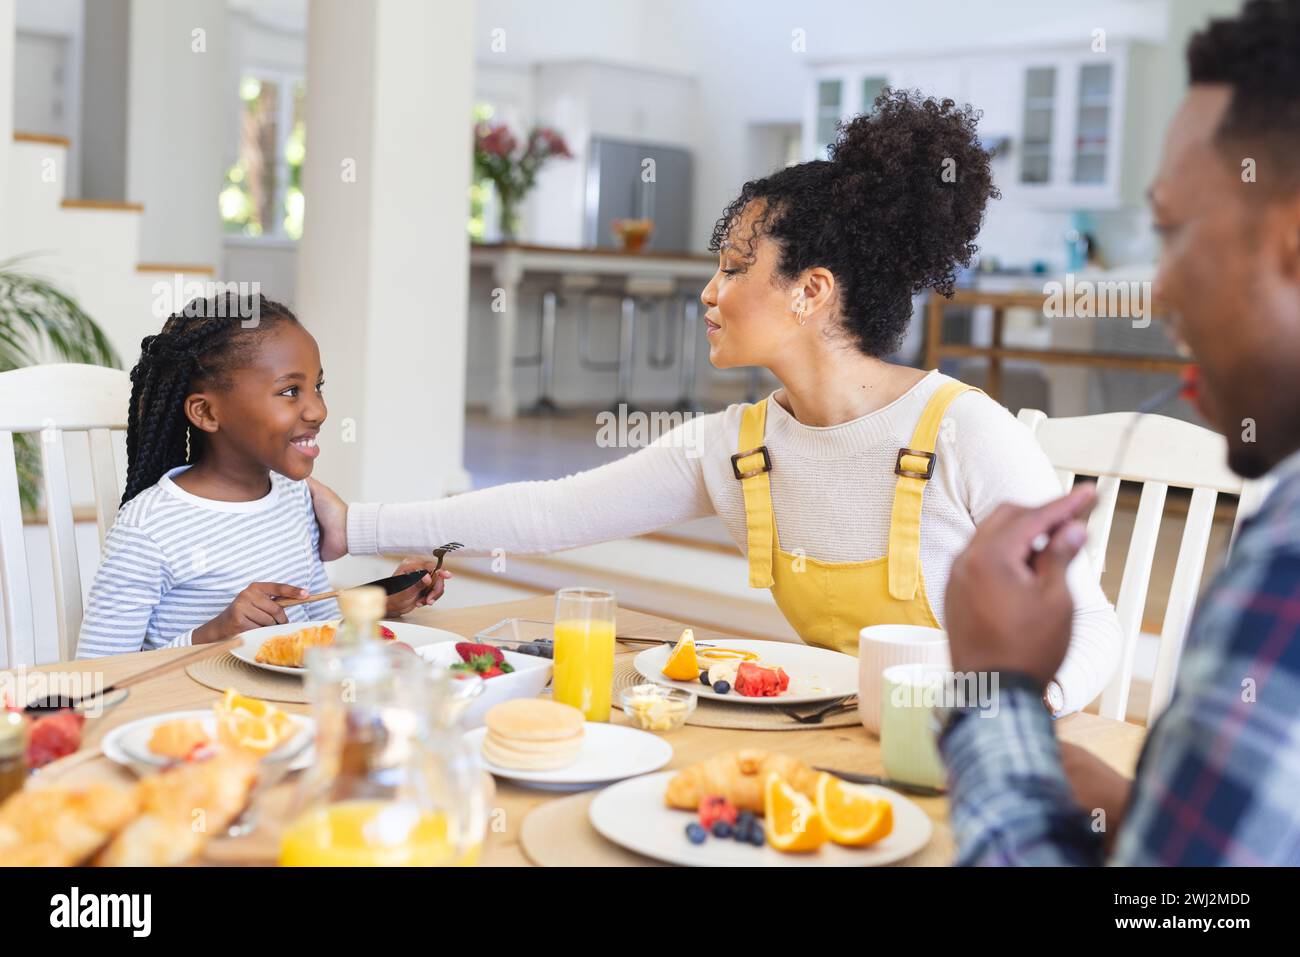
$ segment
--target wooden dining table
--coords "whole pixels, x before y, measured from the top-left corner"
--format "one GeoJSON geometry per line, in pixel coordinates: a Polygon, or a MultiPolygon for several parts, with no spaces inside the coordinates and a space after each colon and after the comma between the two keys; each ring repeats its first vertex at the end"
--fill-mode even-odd
{"type": "MultiPolygon", "coordinates": [[[[688,725],[664,736],[674,749],[668,769],[682,768],[720,752],[748,746],[788,753],[811,765],[882,776],[879,740],[857,724],[841,727],[779,731],[730,730],[688,725]]],[[[221,694],[193,680],[182,667],[132,686],[126,701],[87,724],[81,750],[54,763],[35,777],[43,784],[71,784],[114,777],[129,784],[132,773],[113,764],[98,751],[101,737],[118,725],[163,712],[209,708],[221,694]]],[[[522,823],[532,810],[567,796],[497,780],[491,799],[492,813],[480,863],[490,866],[532,865],[519,841],[522,823]]],[[[1056,722],[1058,739],[1082,746],[1125,775],[1133,775],[1145,733],[1144,727],[1078,712],[1056,722]]],[[[259,800],[260,824],[249,837],[223,839],[210,843],[200,863],[218,865],[260,865],[274,863],[278,846],[278,830],[292,793],[292,780],[267,791],[259,800]]],[[[506,618],[551,620],[554,599],[546,596],[457,609],[422,608],[402,620],[447,630],[468,638],[506,618]]],[[[166,649],[85,661],[57,663],[32,670],[100,672],[105,686],[192,650],[166,649]]],[[[926,847],[904,862],[913,865],[947,865],[956,852],[948,820],[947,800],[942,797],[912,797],[934,824],[934,833],[926,847]]],[[[686,624],[661,616],[619,608],[616,631],[621,635],[674,637],[686,624]]],[[[646,645],[619,644],[619,654],[635,654],[646,645]]],[[[307,705],[282,704],[290,712],[308,713],[307,705]]],[[[622,725],[628,721],[617,709],[610,719],[622,725]]],[[[713,632],[696,628],[697,638],[717,637],[713,632]]]]}

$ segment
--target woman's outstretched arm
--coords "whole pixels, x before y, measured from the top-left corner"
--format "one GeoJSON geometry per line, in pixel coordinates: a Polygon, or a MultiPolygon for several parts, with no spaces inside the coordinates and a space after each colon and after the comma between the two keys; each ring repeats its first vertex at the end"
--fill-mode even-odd
{"type": "Polygon", "coordinates": [[[327,560],[347,552],[354,554],[426,552],[452,540],[465,544],[467,554],[487,554],[499,549],[518,554],[551,552],[633,536],[710,515],[714,512],[702,475],[703,456],[719,453],[711,440],[721,424],[721,414],[693,419],[687,426],[672,430],[649,447],[595,469],[554,480],[518,482],[437,500],[395,504],[344,504],[331,490],[313,482],[313,496],[322,533],[322,557],[327,560]]]}

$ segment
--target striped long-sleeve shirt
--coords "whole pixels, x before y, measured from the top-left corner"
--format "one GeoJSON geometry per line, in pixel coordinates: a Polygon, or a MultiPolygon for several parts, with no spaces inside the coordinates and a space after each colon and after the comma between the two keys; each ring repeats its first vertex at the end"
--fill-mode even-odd
{"type": "MultiPolygon", "coordinates": [[[[272,490],[261,499],[247,502],[223,502],[200,498],[179,487],[172,479],[189,466],[176,468],[123,506],[106,539],[103,556],[89,596],[78,645],[79,659],[190,644],[192,631],[219,615],[243,589],[253,582],[277,582],[320,592],[330,588],[319,554],[319,533],[307,483],[271,473],[272,490]]],[[[285,609],[290,621],[338,617],[337,606],[332,600],[285,609]]]]}
{"type": "MultiPolygon", "coordinates": [[[[1190,629],[1171,702],[1149,732],[1110,863],[1132,865],[1300,865],[1300,815],[1295,797],[1300,790],[1300,452],[1277,468],[1278,485],[1254,518],[1244,522],[1230,559],[1204,593],[1190,629]]],[[[1017,690],[1001,696],[998,713],[967,718],[953,726],[940,744],[949,770],[953,824],[958,843],[958,863],[1004,865],[1100,864],[1104,861],[1098,817],[1077,806],[1063,775],[1052,724],[1036,695],[1017,690]]]]}

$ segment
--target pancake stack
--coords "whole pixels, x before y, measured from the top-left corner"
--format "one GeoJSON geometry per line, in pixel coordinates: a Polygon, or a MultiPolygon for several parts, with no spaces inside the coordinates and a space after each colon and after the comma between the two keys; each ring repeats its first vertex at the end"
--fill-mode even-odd
{"type": "Polygon", "coordinates": [[[490,763],[502,768],[533,771],[552,770],[568,766],[576,761],[582,744],[584,717],[581,711],[568,705],[542,699],[515,699],[500,703],[489,710],[485,717],[487,732],[483,741],[483,755],[490,763]]]}

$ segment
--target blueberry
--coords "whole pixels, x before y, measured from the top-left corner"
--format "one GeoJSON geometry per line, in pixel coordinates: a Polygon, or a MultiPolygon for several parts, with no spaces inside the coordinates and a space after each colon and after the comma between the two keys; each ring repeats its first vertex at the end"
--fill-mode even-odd
{"type": "Polygon", "coordinates": [[[751,825],[757,822],[757,817],[752,811],[739,811],[736,823],[738,827],[751,825]]]}
{"type": "Polygon", "coordinates": [[[552,644],[548,642],[548,643],[539,645],[539,654],[543,657],[549,659],[554,659],[554,648],[552,644]]]}
{"type": "Polygon", "coordinates": [[[541,654],[540,647],[534,643],[528,643],[520,646],[516,649],[519,653],[526,654],[532,656],[538,656],[541,654]]]}
{"type": "Polygon", "coordinates": [[[721,696],[729,693],[731,689],[730,683],[724,680],[719,680],[713,684],[713,691],[721,696]]]}
{"type": "Polygon", "coordinates": [[[700,683],[707,686],[710,685],[709,676],[708,670],[701,670],[699,677],[700,683]]]}
{"type": "Polygon", "coordinates": [[[749,837],[749,841],[753,846],[762,847],[765,842],[765,835],[762,827],[757,825],[750,830],[749,837]]]}
{"type": "Polygon", "coordinates": [[[704,828],[697,822],[692,822],[686,826],[686,834],[691,843],[698,845],[703,844],[707,838],[707,834],[704,828]]]}
{"type": "Polygon", "coordinates": [[[713,824],[712,831],[713,836],[724,839],[732,836],[733,830],[732,825],[725,820],[718,820],[713,824]]]}

